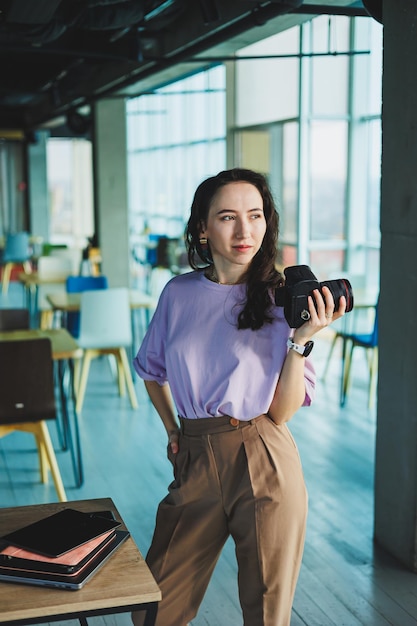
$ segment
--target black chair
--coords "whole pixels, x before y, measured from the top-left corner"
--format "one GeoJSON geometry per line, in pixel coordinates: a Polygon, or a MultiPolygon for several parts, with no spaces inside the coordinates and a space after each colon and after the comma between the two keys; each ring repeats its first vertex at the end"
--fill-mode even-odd
{"type": "Polygon", "coordinates": [[[62,503],[67,501],[64,487],[46,421],[57,419],[57,414],[55,400],[52,353],[50,340],[45,338],[36,339],[0,341],[0,361],[3,365],[0,380],[0,438],[16,431],[32,433],[35,437],[38,449],[42,482],[46,483],[48,479],[48,469],[51,473],[59,499],[62,503]]]}
{"type": "Polygon", "coordinates": [[[24,308],[8,309],[0,309],[0,331],[21,330],[25,329],[29,329],[30,325],[30,318],[28,309],[24,308]]]}

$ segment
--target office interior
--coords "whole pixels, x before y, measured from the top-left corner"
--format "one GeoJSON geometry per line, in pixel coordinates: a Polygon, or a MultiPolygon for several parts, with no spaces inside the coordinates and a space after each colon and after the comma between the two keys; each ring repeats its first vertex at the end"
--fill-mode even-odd
{"type": "MultiPolygon", "coordinates": [[[[415,185],[417,93],[413,60],[417,55],[417,8],[412,0],[380,2],[382,22],[373,15],[324,14],[304,17],[301,22],[274,34],[258,26],[259,39],[235,50],[235,59],[215,60],[199,71],[189,64],[187,71],[136,96],[116,95],[94,100],[87,109],[88,127],[81,135],[52,126],[36,128],[29,141],[5,137],[0,144],[2,230],[27,230],[46,242],[83,246],[95,235],[101,252],[101,270],[112,286],[148,288],[148,257],[152,236],[163,236],[178,242],[177,259],[181,257],[181,237],[194,188],[205,177],[231,166],[251,167],[266,173],[278,202],[281,221],[280,258],[281,265],[310,264],[321,281],[345,274],[363,277],[365,288],[379,294],[379,350],[376,410],[374,535],[377,542],[410,570],[416,572],[417,421],[416,417],[414,335],[417,190],[415,185]]],[[[344,5],[362,9],[361,2],[344,5]]]]}

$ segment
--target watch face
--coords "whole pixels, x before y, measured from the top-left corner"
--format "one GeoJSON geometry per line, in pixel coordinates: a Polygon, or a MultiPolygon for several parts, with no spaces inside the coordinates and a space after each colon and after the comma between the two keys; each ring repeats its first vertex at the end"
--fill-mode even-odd
{"type": "Polygon", "coordinates": [[[310,354],[313,348],[314,344],[314,342],[313,341],[309,341],[305,344],[305,348],[303,356],[306,357],[310,354]]]}

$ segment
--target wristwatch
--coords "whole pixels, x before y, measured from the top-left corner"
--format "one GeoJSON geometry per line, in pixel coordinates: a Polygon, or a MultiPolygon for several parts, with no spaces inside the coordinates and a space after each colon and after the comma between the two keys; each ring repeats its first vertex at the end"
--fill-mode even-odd
{"type": "Polygon", "coordinates": [[[304,357],[306,357],[310,354],[312,350],[314,345],[314,341],[307,341],[305,345],[302,345],[294,343],[293,339],[290,337],[287,342],[287,347],[291,350],[293,350],[299,354],[304,357]]]}

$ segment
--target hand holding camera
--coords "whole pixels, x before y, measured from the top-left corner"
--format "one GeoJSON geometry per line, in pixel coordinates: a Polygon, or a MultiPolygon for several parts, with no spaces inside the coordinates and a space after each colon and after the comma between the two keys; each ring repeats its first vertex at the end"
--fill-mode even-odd
{"type": "Polygon", "coordinates": [[[339,307],[340,299],[343,295],[346,300],[346,312],[352,311],[354,301],[352,289],[350,282],[345,278],[328,281],[319,282],[309,267],[305,265],[290,266],[283,271],[286,279],[285,286],[276,289],[275,294],[275,305],[284,307],[284,314],[288,323],[291,328],[298,328],[311,318],[308,305],[308,296],[313,294],[313,290],[317,289],[322,293],[321,289],[324,286],[328,287],[333,297],[335,306],[334,311],[337,312],[339,307]]]}

